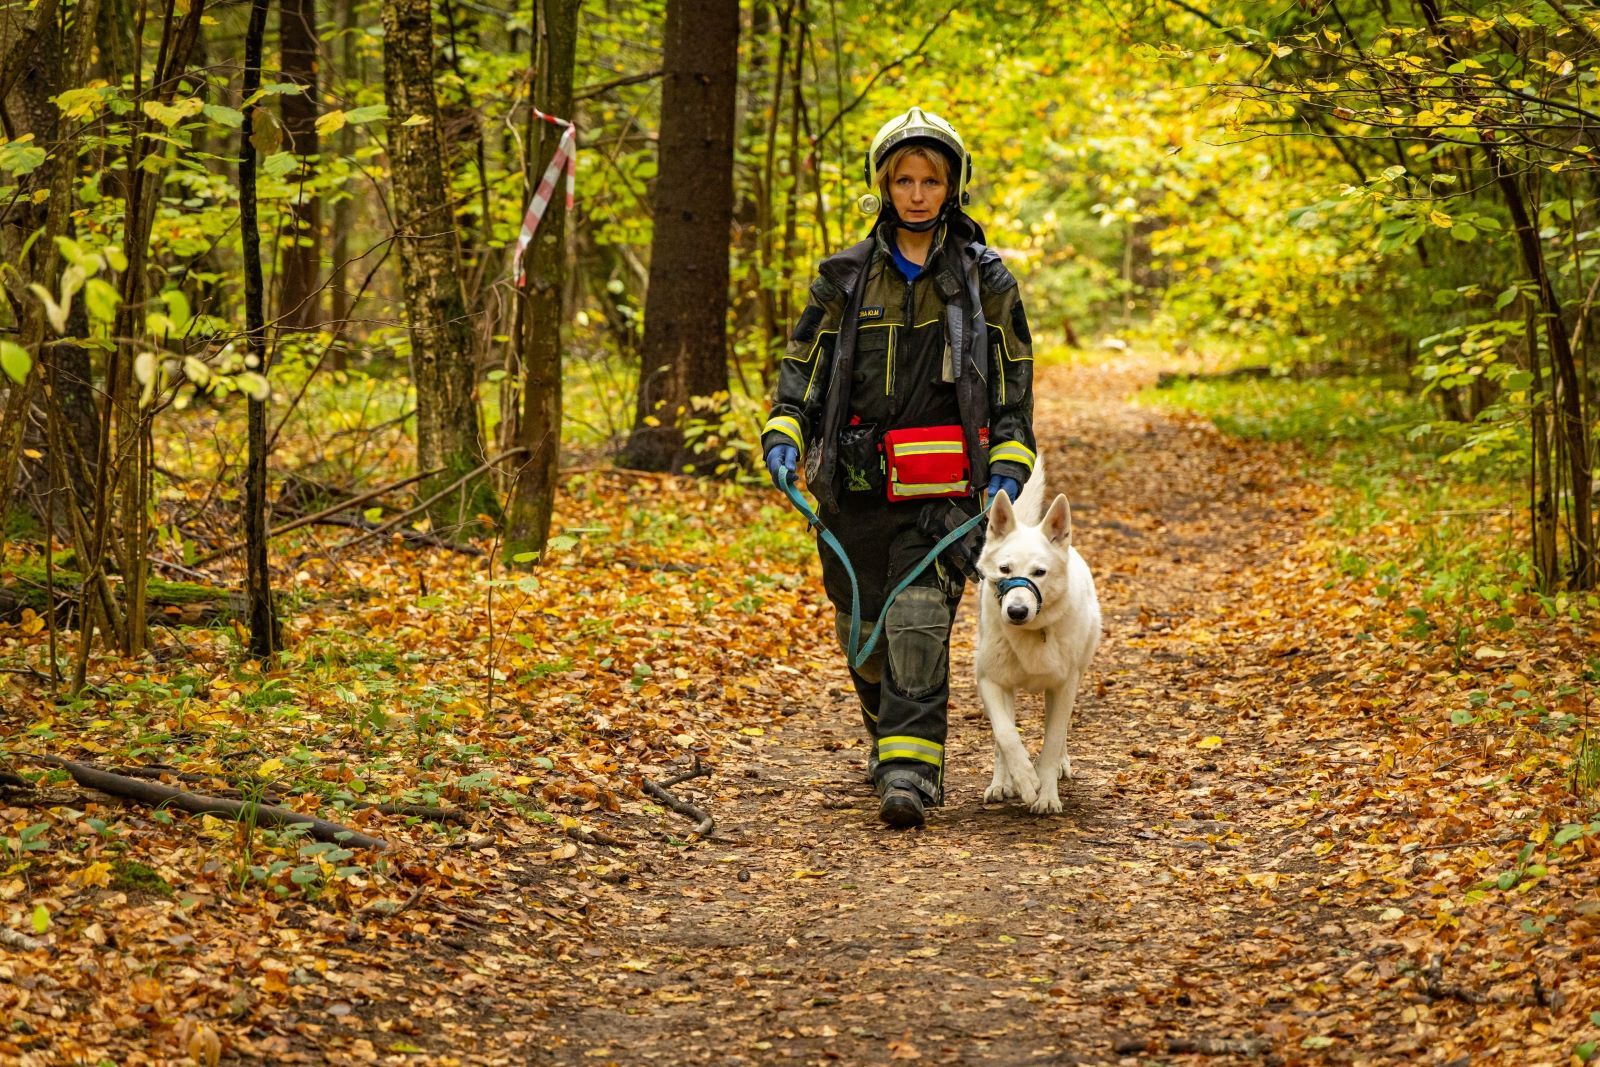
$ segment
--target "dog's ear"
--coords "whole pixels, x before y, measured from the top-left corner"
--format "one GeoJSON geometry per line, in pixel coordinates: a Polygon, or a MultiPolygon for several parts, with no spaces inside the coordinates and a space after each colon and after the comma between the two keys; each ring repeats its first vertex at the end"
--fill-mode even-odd
{"type": "Polygon", "coordinates": [[[1001,492],[994,497],[990,510],[987,527],[987,540],[997,540],[1004,537],[1017,527],[1016,518],[1008,494],[1001,492]]]}
{"type": "Polygon", "coordinates": [[[1064,494],[1058,494],[1045,515],[1041,528],[1044,533],[1053,543],[1070,544],[1072,528],[1070,507],[1067,498],[1064,494]]]}

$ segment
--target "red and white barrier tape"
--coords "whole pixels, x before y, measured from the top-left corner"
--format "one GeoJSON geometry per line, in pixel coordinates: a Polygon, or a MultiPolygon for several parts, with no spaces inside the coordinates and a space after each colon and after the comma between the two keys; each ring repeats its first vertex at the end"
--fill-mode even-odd
{"type": "Polygon", "coordinates": [[[538,228],[554,192],[556,183],[562,170],[566,172],[566,210],[571,211],[574,201],[575,168],[576,162],[576,128],[572,122],[548,115],[535,109],[534,113],[537,118],[562,128],[558,146],[529,203],[524,216],[513,256],[515,286],[522,287],[526,281],[523,266],[523,256],[538,228]]]}

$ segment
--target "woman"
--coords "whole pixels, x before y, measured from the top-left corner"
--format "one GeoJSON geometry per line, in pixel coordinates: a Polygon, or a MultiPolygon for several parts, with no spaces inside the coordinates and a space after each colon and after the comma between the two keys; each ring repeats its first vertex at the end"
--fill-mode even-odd
{"type": "MultiPolygon", "coordinates": [[[[972,161],[953,126],[914,107],[881,127],[867,152],[864,210],[879,217],[868,239],[824,261],[781,364],[776,403],[762,434],[764,456],[776,485],[781,469],[795,470],[804,452],[807,486],[818,499],[824,520],[848,552],[860,583],[864,634],[882,612],[887,593],[922,560],[944,531],[980,508],[980,490],[1016,497],[1033,467],[1031,339],[1016,282],[964,211],[972,161]]],[[[964,583],[959,558],[927,568],[889,607],[880,650],[851,675],[874,748],[868,767],[881,799],[880,818],[893,827],[921,826],[926,804],[940,804],[949,689],[948,650],[951,625],[964,583]]],[[[830,550],[820,552],[841,645],[848,642],[851,600],[848,573],[830,550]]]]}

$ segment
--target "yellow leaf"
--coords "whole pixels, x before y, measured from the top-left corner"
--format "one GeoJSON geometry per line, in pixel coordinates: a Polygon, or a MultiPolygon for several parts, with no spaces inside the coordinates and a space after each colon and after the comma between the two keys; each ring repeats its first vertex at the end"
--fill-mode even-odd
{"type": "Polygon", "coordinates": [[[425,125],[431,122],[430,118],[420,115],[413,115],[400,124],[407,127],[413,127],[425,125]]]}
{"type": "Polygon", "coordinates": [[[648,961],[635,959],[624,961],[618,965],[618,970],[628,971],[638,973],[650,973],[651,965],[648,961]]]}
{"type": "Polygon", "coordinates": [[[342,110],[333,110],[324,113],[316,119],[315,128],[319,136],[326,136],[343,128],[346,124],[346,113],[342,110]]]}
{"type": "Polygon", "coordinates": [[[283,761],[277,758],[269,758],[261,763],[256,770],[257,777],[264,778],[269,778],[275,774],[283,768],[283,761]]]}
{"type": "Polygon", "coordinates": [[[573,843],[568,843],[553,850],[550,854],[552,860],[561,861],[569,859],[575,856],[578,851],[578,846],[573,843]]]}
{"type": "Polygon", "coordinates": [[[97,886],[102,887],[109,886],[111,879],[111,865],[106,862],[94,862],[86,867],[74,872],[70,876],[71,880],[85,887],[97,886]]]}
{"type": "Polygon", "coordinates": [[[906,952],[906,956],[912,958],[931,958],[940,954],[942,950],[939,946],[927,946],[906,952]]]}
{"type": "Polygon", "coordinates": [[[791,877],[795,879],[814,878],[826,877],[829,872],[824,869],[812,869],[802,868],[794,871],[791,877]]]}
{"type": "Polygon", "coordinates": [[[742,734],[755,737],[764,736],[765,730],[761,727],[752,726],[743,728],[739,731],[742,734]]]}
{"type": "Polygon", "coordinates": [[[1202,739],[1195,744],[1197,748],[1203,750],[1208,750],[1215,749],[1223,743],[1223,739],[1219,736],[1215,735],[1211,735],[1202,739]]]}

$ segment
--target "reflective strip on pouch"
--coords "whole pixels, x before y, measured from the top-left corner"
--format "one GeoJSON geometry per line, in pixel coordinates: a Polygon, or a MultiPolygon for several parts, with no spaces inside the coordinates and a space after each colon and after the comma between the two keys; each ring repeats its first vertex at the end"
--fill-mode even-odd
{"type": "Polygon", "coordinates": [[[965,443],[957,442],[935,442],[930,442],[899,444],[894,447],[895,455],[961,454],[965,454],[965,443]]]}
{"type": "Polygon", "coordinates": [[[779,432],[792,439],[799,448],[804,449],[804,442],[802,437],[798,420],[789,416],[776,416],[768,420],[762,431],[763,435],[769,432],[779,432]]]}
{"type": "Polygon", "coordinates": [[[1004,442],[991,449],[988,460],[990,464],[1001,461],[1007,461],[1017,463],[1031,471],[1035,465],[1036,454],[1025,446],[1017,442],[1004,442]]]}
{"type": "Polygon", "coordinates": [[[897,759],[911,759],[927,763],[942,769],[943,746],[935,742],[908,736],[892,736],[880,738],[877,743],[877,753],[880,761],[887,761],[897,759]]]}
{"type": "Polygon", "coordinates": [[[969,488],[969,483],[966,479],[958,482],[948,483],[937,483],[909,484],[896,481],[894,491],[897,495],[905,497],[965,492],[969,488]]]}

